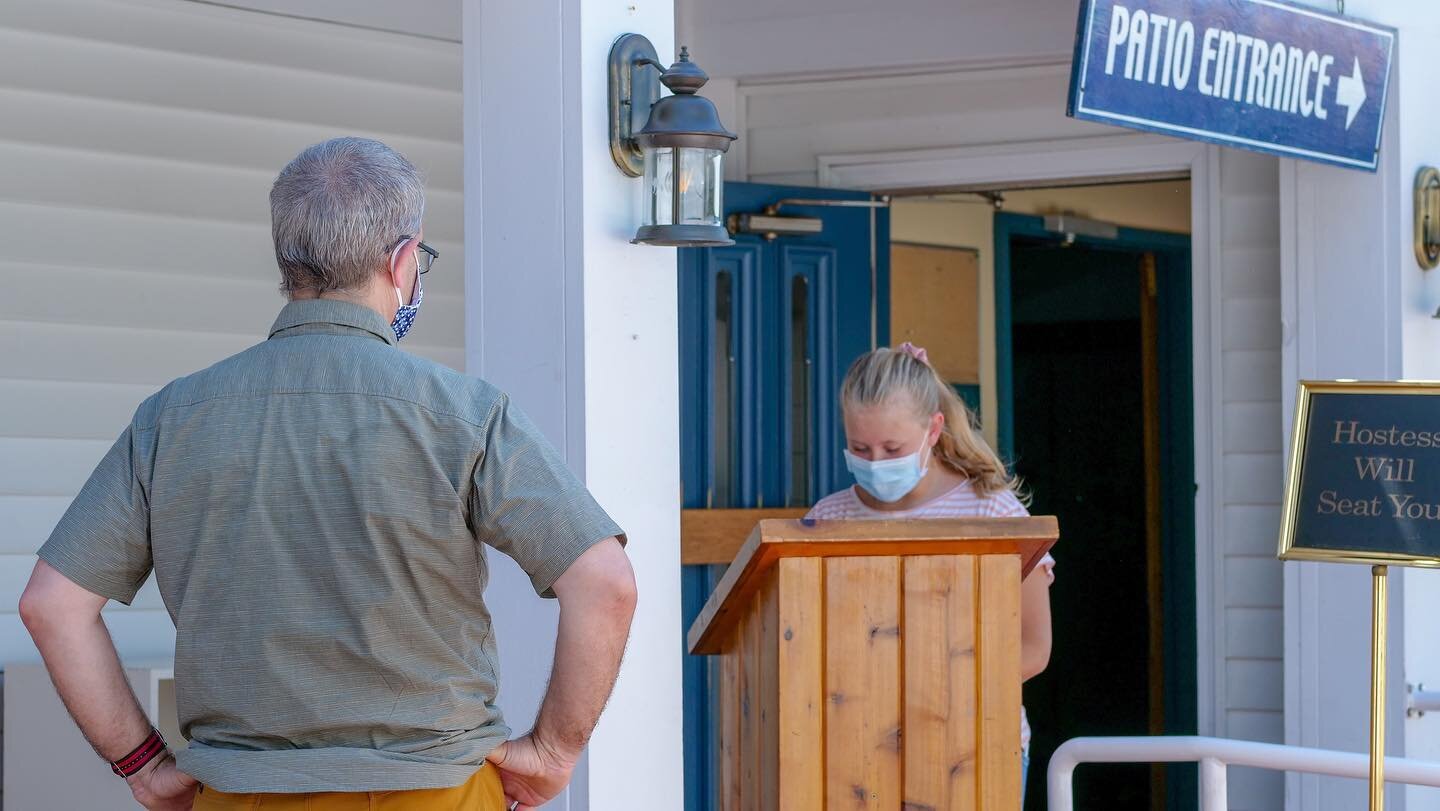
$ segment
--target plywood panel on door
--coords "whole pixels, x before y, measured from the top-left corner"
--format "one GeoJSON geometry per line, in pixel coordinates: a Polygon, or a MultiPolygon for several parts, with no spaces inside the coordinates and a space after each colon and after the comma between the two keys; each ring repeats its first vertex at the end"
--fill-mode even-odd
{"type": "Polygon", "coordinates": [[[946,381],[959,384],[978,384],[980,349],[979,320],[979,263],[977,251],[968,249],[896,243],[891,246],[891,323],[894,343],[908,341],[928,349],[931,362],[946,381]]]}

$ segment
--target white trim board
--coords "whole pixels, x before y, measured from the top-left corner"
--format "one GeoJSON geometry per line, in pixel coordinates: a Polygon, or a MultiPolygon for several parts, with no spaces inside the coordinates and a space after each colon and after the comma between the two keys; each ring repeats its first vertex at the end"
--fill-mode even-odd
{"type": "MultiPolygon", "coordinates": [[[[1221,339],[1219,298],[1221,294],[1219,147],[1146,134],[1119,134],[1072,139],[952,148],[818,156],[818,175],[821,186],[892,192],[949,187],[1032,185],[1041,182],[1065,183],[1088,178],[1129,178],[1186,173],[1191,178],[1192,323],[1196,505],[1197,722],[1200,735],[1225,733],[1225,602],[1216,595],[1223,581],[1224,560],[1217,538],[1223,520],[1219,473],[1222,468],[1221,419],[1221,339]]],[[[981,376],[986,387],[994,391],[994,367],[981,376]]]]}
{"type": "Polygon", "coordinates": [[[1128,134],[967,147],[819,156],[817,160],[820,185],[843,188],[896,191],[951,187],[1010,186],[1032,186],[1045,183],[1064,184],[1086,179],[1119,177],[1136,178],[1185,172],[1194,177],[1193,165],[1206,146],[1155,135],[1128,134]]]}

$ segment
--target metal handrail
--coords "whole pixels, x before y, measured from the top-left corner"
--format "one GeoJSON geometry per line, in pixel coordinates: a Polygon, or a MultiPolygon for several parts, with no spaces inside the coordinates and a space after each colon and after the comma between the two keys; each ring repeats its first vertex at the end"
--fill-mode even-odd
{"type": "Polygon", "coordinates": [[[1407,716],[1423,717],[1426,712],[1440,712],[1440,692],[1426,690],[1425,685],[1422,683],[1414,686],[1407,685],[1407,716]]]}
{"type": "MultiPolygon", "coordinates": [[[[1049,811],[1074,811],[1073,772],[1080,763],[1154,763],[1197,762],[1200,767],[1200,791],[1201,811],[1228,811],[1227,767],[1231,765],[1363,779],[1369,776],[1368,754],[1316,749],[1228,739],[1192,736],[1085,737],[1071,739],[1060,746],[1051,757],[1047,777],[1049,811]]],[[[1440,764],[1387,756],[1385,763],[1385,782],[1440,787],[1440,764]]]]}

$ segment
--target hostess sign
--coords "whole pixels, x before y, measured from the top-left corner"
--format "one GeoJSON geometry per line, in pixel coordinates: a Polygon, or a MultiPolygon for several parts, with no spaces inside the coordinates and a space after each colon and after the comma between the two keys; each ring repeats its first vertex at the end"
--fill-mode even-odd
{"type": "Polygon", "coordinates": [[[1377,167],[1382,120],[1396,36],[1393,28],[1268,0],[1086,0],[1082,3],[1068,113],[1079,118],[1372,171],[1377,167]]]}

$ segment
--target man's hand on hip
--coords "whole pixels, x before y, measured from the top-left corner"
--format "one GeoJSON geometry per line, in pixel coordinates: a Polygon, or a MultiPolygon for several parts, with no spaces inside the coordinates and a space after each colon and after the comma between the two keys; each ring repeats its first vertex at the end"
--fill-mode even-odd
{"type": "Polygon", "coordinates": [[[592,546],[577,559],[553,585],[560,604],[555,660],[550,681],[532,732],[501,745],[487,758],[498,767],[508,802],[519,804],[517,811],[533,808],[553,798],[564,788],[595,727],[617,677],[637,598],[634,573],[618,539],[609,538],[592,546]]]}
{"type": "Polygon", "coordinates": [[[487,757],[488,761],[500,770],[500,775],[507,803],[519,803],[515,811],[525,811],[540,806],[560,793],[569,782],[575,765],[575,761],[551,750],[535,739],[533,733],[501,744],[487,757]]]}
{"type": "Polygon", "coordinates": [[[150,811],[190,811],[196,794],[197,782],[194,778],[178,770],[174,757],[167,752],[156,758],[142,770],[128,779],[132,793],[137,802],[150,811]]]}

